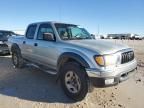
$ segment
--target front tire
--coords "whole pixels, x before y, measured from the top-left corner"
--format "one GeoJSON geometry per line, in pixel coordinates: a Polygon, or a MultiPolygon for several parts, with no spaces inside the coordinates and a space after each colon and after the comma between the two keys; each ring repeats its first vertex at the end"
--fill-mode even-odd
{"type": "Polygon", "coordinates": [[[74,62],[72,62],[68,63],[64,64],[64,65],[61,70],[62,74],[61,72],[61,84],[64,91],[67,96],[77,101],[80,101],[84,99],[88,92],[88,78],[87,78],[85,70],[78,64],[74,62]]]}

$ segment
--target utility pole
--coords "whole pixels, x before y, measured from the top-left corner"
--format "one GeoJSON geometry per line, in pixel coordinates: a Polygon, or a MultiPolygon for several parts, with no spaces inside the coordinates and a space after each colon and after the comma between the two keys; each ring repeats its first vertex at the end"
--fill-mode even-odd
{"type": "Polygon", "coordinates": [[[98,25],[97,31],[97,35],[98,37],[100,32],[99,23],[98,25]]]}

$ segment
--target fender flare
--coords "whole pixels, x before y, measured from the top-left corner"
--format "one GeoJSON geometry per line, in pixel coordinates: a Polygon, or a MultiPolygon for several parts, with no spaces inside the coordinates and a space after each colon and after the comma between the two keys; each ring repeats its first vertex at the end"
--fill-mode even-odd
{"type": "Polygon", "coordinates": [[[14,44],[12,44],[11,48],[11,52],[15,52],[14,51],[21,53],[21,51],[19,47],[15,42],[14,44]]]}
{"type": "Polygon", "coordinates": [[[56,81],[57,83],[60,77],[61,69],[60,69],[62,65],[66,62],[67,62],[68,59],[72,59],[78,62],[79,63],[81,63],[79,64],[86,68],[89,68],[90,67],[88,63],[86,62],[84,58],[77,54],[72,52],[66,52],[62,54],[59,58],[57,64],[57,70],[58,74],[57,72],[57,77],[56,81]]]}
{"type": "Polygon", "coordinates": [[[77,54],[72,52],[66,52],[62,54],[59,58],[57,64],[57,66],[58,72],[61,66],[61,64],[62,64],[68,60],[68,59],[72,59],[78,62],[79,63],[81,63],[79,64],[86,68],[89,68],[90,67],[88,63],[86,62],[84,58],[77,54]]]}

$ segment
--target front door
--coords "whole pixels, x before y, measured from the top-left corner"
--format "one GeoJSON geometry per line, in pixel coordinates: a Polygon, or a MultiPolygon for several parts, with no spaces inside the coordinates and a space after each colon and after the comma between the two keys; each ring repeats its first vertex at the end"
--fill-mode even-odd
{"type": "Polygon", "coordinates": [[[35,42],[36,46],[35,45],[34,52],[35,60],[39,63],[48,67],[51,69],[56,69],[58,54],[59,56],[58,52],[58,49],[56,41],[47,41],[43,40],[43,34],[46,33],[51,33],[55,36],[54,30],[53,29],[51,25],[49,24],[41,24],[39,27],[38,34],[37,32],[37,37],[35,42]]]}

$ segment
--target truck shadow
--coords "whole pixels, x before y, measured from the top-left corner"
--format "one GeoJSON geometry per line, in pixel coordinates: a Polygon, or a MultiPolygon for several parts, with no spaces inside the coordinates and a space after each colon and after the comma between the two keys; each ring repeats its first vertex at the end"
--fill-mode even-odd
{"type": "Polygon", "coordinates": [[[9,56],[0,56],[0,94],[8,96],[15,97],[26,100],[34,101],[38,102],[57,103],[73,103],[75,102],[71,100],[64,94],[62,89],[59,83],[56,83],[56,77],[43,72],[33,67],[27,67],[23,69],[14,69],[11,62],[11,57],[9,56]]]}

